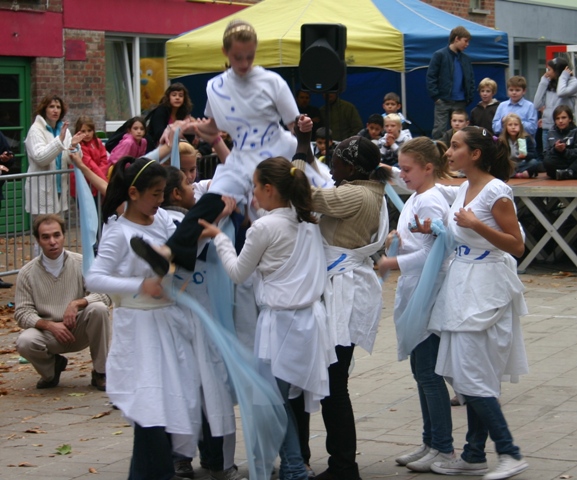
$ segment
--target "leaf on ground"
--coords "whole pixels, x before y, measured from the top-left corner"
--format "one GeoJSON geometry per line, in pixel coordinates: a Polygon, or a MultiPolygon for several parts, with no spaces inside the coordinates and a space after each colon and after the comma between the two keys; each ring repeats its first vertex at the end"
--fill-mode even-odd
{"type": "Polygon", "coordinates": [[[68,396],[75,397],[81,397],[86,395],[86,393],[69,393],[68,396]]]}
{"type": "Polygon", "coordinates": [[[25,430],[25,433],[42,434],[47,433],[46,431],[42,430],[39,428],[33,428],[25,430]]]}
{"type": "Polygon", "coordinates": [[[117,431],[112,433],[114,434],[112,435],[119,435],[123,434],[123,431],[117,431]]]}
{"type": "Polygon", "coordinates": [[[93,474],[97,474],[98,472],[95,468],[91,467],[88,469],[89,473],[93,474]]]}
{"type": "Polygon", "coordinates": [[[37,465],[32,464],[28,462],[22,462],[18,464],[18,467],[37,467],[37,465]]]}
{"type": "Polygon", "coordinates": [[[74,408],[76,407],[68,406],[66,407],[61,407],[56,410],[62,411],[75,409],[74,408]]]}
{"type": "Polygon", "coordinates": [[[43,444],[32,444],[32,446],[37,447],[43,447],[43,444]]]}
{"type": "Polygon", "coordinates": [[[110,414],[112,410],[107,411],[103,412],[102,412],[95,415],[90,418],[92,419],[98,419],[108,415],[110,415],[110,414]]]}
{"type": "Polygon", "coordinates": [[[55,449],[57,454],[62,455],[66,455],[71,453],[72,449],[72,448],[70,444],[63,444],[55,449]]]}

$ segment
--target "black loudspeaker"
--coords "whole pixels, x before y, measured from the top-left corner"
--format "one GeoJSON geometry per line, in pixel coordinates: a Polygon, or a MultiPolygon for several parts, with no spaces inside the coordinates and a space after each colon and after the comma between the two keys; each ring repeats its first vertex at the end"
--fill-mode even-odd
{"type": "Polygon", "coordinates": [[[346,64],[344,58],[346,46],[346,27],[341,24],[302,24],[301,29],[301,56],[299,64],[299,72],[303,88],[314,92],[323,93],[334,92],[339,93],[345,90],[346,84],[346,64]]]}

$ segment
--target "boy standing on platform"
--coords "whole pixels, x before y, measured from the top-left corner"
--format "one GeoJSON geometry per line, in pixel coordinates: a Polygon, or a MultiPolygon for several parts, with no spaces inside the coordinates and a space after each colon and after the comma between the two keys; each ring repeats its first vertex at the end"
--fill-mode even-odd
{"type": "Polygon", "coordinates": [[[475,85],[474,74],[470,58],[463,52],[468,46],[472,36],[464,26],[458,26],[451,31],[448,46],[435,52],[432,57],[427,72],[427,88],[429,95],[435,103],[434,116],[434,124],[432,132],[432,138],[437,139],[441,138],[446,129],[451,113],[457,109],[464,109],[473,99],[475,92],[475,85]]]}

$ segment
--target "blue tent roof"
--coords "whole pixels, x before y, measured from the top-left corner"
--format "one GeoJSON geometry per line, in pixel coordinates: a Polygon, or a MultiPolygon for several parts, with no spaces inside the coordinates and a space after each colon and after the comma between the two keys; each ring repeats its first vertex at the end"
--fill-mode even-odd
{"type": "Polygon", "coordinates": [[[509,64],[508,41],[506,33],[469,21],[436,8],[418,0],[371,0],[387,20],[398,30],[403,33],[405,53],[405,71],[408,72],[415,69],[427,67],[433,52],[447,45],[450,31],[455,27],[461,25],[465,27],[472,34],[472,40],[466,52],[474,63],[509,64]]]}

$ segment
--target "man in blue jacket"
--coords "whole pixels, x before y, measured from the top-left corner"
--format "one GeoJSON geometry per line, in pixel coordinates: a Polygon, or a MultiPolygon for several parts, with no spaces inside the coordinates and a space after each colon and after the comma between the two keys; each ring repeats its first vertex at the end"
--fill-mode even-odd
{"type": "Polygon", "coordinates": [[[470,33],[464,26],[458,26],[451,31],[448,46],[435,52],[432,57],[427,72],[427,87],[428,93],[435,103],[434,116],[434,124],[432,134],[433,139],[440,139],[445,132],[452,112],[457,109],[464,109],[473,99],[475,92],[475,83],[474,74],[470,58],[463,52],[468,47],[471,37],[470,33]]]}

